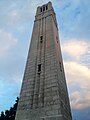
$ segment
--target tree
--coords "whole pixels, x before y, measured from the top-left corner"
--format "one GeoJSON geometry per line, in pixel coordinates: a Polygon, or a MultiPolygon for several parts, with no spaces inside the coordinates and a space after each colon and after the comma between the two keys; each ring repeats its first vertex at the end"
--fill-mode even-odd
{"type": "Polygon", "coordinates": [[[5,116],[3,110],[1,113],[0,120],[5,120],[5,116]]]}
{"type": "Polygon", "coordinates": [[[18,103],[19,99],[17,96],[16,103],[12,106],[14,107],[11,107],[8,111],[7,109],[4,114],[4,112],[1,112],[0,120],[15,120],[15,117],[18,103]]]}

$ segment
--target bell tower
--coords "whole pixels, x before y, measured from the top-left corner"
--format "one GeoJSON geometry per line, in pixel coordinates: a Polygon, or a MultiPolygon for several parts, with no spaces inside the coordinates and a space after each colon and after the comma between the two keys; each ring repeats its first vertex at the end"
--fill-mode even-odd
{"type": "Polygon", "coordinates": [[[65,76],[61,51],[59,40],[58,29],[56,18],[56,17],[51,1],[46,4],[38,7],[36,13],[33,30],[32,34],[30,47],[29,49],[27,61],[21,89],[20,98],[18,106],[15,120],[72,120],[71,111],[69,101],[68,93],[67,89],[65,76]]]}

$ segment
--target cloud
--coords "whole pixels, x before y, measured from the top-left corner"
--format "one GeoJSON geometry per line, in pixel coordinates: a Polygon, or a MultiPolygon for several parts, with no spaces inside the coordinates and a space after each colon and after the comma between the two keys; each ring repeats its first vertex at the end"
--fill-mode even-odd
{"type": "Polygon", "coordinates": [[[8,50],[12,48],[12,46],[16,45],[17,41],[17,40],[12,34],[1,29],[0,32],[0,56],[6,55],[5,54],[9,51],[8,50]]]}
{"type": "Polygon", "coordinates": [[[82,64],[80,64],[76,62],[72,61],[73,62],[65,62],[65,64],[66,76],[69,88],[70,89],[71,89],[70,93],[70,97],[72,109],[81,109],[85,108],[90,107],[90,94],[89,96],[90,92],[90,69],[86,66],[82,64]]]}
{"type": "Polygon", "coordinates": [[[57,13],[60,15],[56,17],[58,17],[58,21],[60,21],[59,24],[61,29],[61,33],[63,37],[71,39],[69,38],[82,38],[87,39],[85,38],[89,39],[90,37],[90,28],[89,30],[90,26],[90,22],[89,24],[90,16],[90,6],[89,8],[90,1],[88,0],[87,1],[83,0],[70,0],[66,1],[62,1],[60,6],[60,4],[58,4],[59,7],[57,8],[59,8],[57,13]]]}
{"type": "Polygon", "coordinates": [[[10,108],[15,102],[14,102],[16,98],[17,97],[20,90],[20,85],[18,84],[14,84],[16,83],[9,82],[4,79],[0,77],[0,112],[3,111],[4,111],[10,108]]]}
{"type": "Polygon", "coordinates": [[[77,59],[78,59],[83,55],[85,55],[88,51],[89,45],[90,44],[84,41],[76,40],[71,40],[69,41],[64,43],[62,47],[63,52],[64,52],[73,57],[77,59]]]}
{"type": "Polygon", "coordinates": [[[16,2],[9,1],[9,3],[5,2],[4,4],[3,2],[5,9],[2,9],[2,6],[0,9],[2,12],[0,14],[1,19],[0,24],[2,26],[1,22],[2,23],[3,23],[3,27],[6,27],[4,26],[6,23],[6,26],[13,27],[18,27],[18,25],[22,25],[23,27],[23,24],[30,24],[30,20],[31,21],[33,22],[36,10],[39,5],[43,4],[48,2],[48,0],[44,1],[45,0],[41,1],[43,0],[25,0],[20,1],[16,1],[16,2]],[[6,8],[7,4],[9,4],[8,7],[7,6],[6,8]],[[4,15],[1,14],[4,13],[4,15]],[[6,3],[6,7],[5,5],[6,3]]]}
{"type": "Polygon", "coordinates": [[[63,53],[68,56],[68,60],[65,59],[64,65],[65,65],[66,76],[69,89],[70,96],[70,100],[72,109],[77,110],[77,109],[79,110],[84,109],[90,107],[90,94],[89,96],[90,92],[90,72],[89,59],[88,59],[90,56],[90,44],[88,40],[72,39],[71,40],[67,40],[67,41],[63,43],[62,48],[63,53]]]}
{"type": "Polygon", "coordinates": [[[84,92],[79,91],[81,92],[76,91],[72,93],[70,97],[72,109],[82,109],[89,108],[90,106],[90,92],[86,92],[82,91],[84,92]]]}
{"type": "Polygon", "coordinates": [[[14,9],[11,13],[12,18],[13,17],[17,17],[18,16],[18,12],[15,10],[14,9]]]}
{"type": "Polygon", "coordinates": [[[22,76],[24,75],[17,75],[19,76],[14,75],[12,78],[12,82],[17,84],[21,84],[22,82],[23,77],[22,76]]]}
{"type": "Polygon", "coordinates": [[[80,64],[76,62],[65,62],[65,65],[66,73],[69,77],[69,82],[68,80],[69,84],[77,83],[76,82],[81,85],[85,87],[85,83],[87,86],[89,85],[88,82],[90,83],[90,70],[87,66],[80,64]]]}

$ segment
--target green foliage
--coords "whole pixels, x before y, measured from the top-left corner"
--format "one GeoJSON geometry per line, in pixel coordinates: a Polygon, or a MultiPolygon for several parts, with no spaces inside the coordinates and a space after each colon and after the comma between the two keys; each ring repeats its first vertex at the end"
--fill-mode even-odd
{"type": "Polygon", "coordinates": [[[5,111],[5,114],[2,110],[0,117],[0,120],[15,120],[15,117],[18,103],[19,99],[17,96],[16,103],[12,106],[14,107],[12,107],[8,110],[5,111]]]}

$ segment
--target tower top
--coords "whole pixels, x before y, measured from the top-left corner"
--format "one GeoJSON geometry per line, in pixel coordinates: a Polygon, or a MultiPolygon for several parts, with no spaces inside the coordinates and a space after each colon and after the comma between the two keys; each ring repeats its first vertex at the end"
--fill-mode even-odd
{"type": "Polygon", "coordinates": [[[52,16],[55,23],[57,29],[58,29],[57,24],[56,18],[56,14],[55,13],[51,2],[48,2],[48,3],[41,6],[38,6],[37,9],[35,19],[35,21],[45,18],[49,16],[52,16]]]}
{"type": "Polygon", "coordinates": [[[48,3],[41,6],[38,6],[37,10],[36,15],[41,14],[44,12],[48,11],[49,10],[53,9],[52,4],[53,3],[49,2],[48,3]]]}

